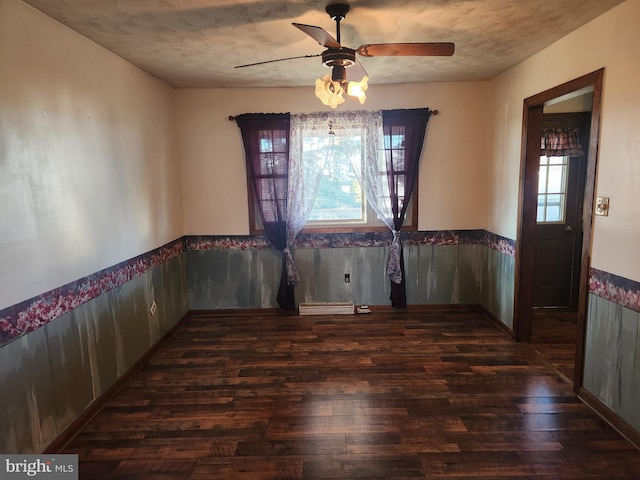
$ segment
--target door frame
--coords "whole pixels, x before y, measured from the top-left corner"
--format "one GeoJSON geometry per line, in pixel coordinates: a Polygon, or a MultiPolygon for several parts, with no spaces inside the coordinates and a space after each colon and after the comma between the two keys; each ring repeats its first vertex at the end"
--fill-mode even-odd
{"type": "Polygon", "coordinates": [[[576,347],[573,391],[578,392],[582,384],[589,278],[591,259],[594,195],[595,191],[602,89],[604,70],[603,68],[525,99],[523,107],[523,123],[517,229],[515,247],[514,319],[513,324],[514,337],[516,341],[531,342],[532,332],[533,280],[534,276],[538,176],[540,147],[540,135],[542,130],[543,108],[545,104],[559,97],[588,88],[593,87],[593,100],[583,211],[583,239],[581,257],[580,287],[578,301],[576,347]]]}

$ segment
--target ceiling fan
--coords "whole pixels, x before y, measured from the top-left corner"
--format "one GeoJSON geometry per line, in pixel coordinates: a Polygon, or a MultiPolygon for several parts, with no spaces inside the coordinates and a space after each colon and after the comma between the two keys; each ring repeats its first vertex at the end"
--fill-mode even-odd
{"type": "Polygon", "coordinates": [[[368,78],[364,69],[358,60],[357,55],[364,57],[393,56],[452,56],[456,47],[451,42],[423,43],[399,43],[365,44],[356,49],[352,49],[341,45],[340,23],[346,16],[350,9],[348,4],[341,3],[327,4],[326,11],[332,20],[336,22],[336,39],[321,27],[296,23],[291,23],[296,27],[311,37],[327,49],[321,53],[304,55],[235,66],[241,68],[282,61],[321,56],[323,64],[331,69],[331,74],[316,81],[316,94],[324,104],[329,105],[333,108],[344,101],[343,92],[358,97],[363,104],[367,86],[368,78]],[[363,78],[360,82],[351,81],[347,83],[347,71],[350,78],[363,78]]]}

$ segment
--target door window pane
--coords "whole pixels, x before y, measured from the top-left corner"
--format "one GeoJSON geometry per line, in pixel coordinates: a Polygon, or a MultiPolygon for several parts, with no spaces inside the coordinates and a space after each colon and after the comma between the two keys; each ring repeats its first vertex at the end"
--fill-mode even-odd
{"type": "Polygon", "coordinates": [[[561,223],[565,220],[568,161],[569,157],[552,157],[540,156],[540,162],[538,188],[537,217],[537,223],[561,223]]]}
{"type": "Polygon", "coordinates": [[[558,195],[547,195],[547,199],[545,221],[548,222],[559,222],[563,221],[563,216],[564,204],[563,206],[564,195],[558,195]]]}
{"type": "Polygon", "coordinates": [[[538,193],[541,194],[546,193],[547,189],[548,166],[546,165],[540,165],[539,174],[538,193]]]}
{"type": "Polygon", "coordinates": [[[564,174],[565,170],[564,165],[554,165],[548,167],[548,174],[547,193],[563,193],[565,183],[564,178],[564,174]]]}

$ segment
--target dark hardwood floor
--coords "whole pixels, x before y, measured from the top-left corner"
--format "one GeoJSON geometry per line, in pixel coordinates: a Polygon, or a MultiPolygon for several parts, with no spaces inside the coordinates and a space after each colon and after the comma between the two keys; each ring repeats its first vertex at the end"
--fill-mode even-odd
{"type": "Polygon", "coordinates": [[[640,452],[576,398],[568,381],[530,345],[515,343],[488,318],[471,310],[446,310],[375,313],[354,316],[192,315],[73,441],[64,452],[80,454],[80,479],[200,480],[209,479],[255,480],[266,479],[540,479],[640,479],[640,452]]]}
{"type": "Polygon", "coordinates": [[[558,309],[533,309],[532,338],[531,345],[538,352],[570,382],[573,381],[574,373],[577,330],[577,313],[558,309]]]}

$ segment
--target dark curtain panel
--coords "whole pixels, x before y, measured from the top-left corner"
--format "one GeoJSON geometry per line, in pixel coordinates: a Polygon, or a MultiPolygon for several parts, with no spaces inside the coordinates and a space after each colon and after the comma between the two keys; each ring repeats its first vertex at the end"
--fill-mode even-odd
{"type": "Polygon", "coordinates": [[[283,252],[283,266],[277,300],[280,307],[289,310],[295,310],[294,286],[288,284],[284,253],[287,246],[286,226],[289,153],[290,113],[279,114],[243,114],[236,117],[236,121],[241,130],[245,153],[248,182],[256,207],[269,240],[277,249],[283,252]]]}
{"type": "Polygon", "coordinates": [[[394,224],[397,237],[397,244],[395,248],[399,250],[401,275],[400,283],[391,282],[391,302],[393,307],[400,308],[406,308],[406,296],[403,252],[399,233],[402,227],[418,175],[420,158],[427,124],[432,112],[427,108],[421,109],[395,110],[383,110],[383,119],[384,145],[392,213],[394,217],[394,224]]]}

